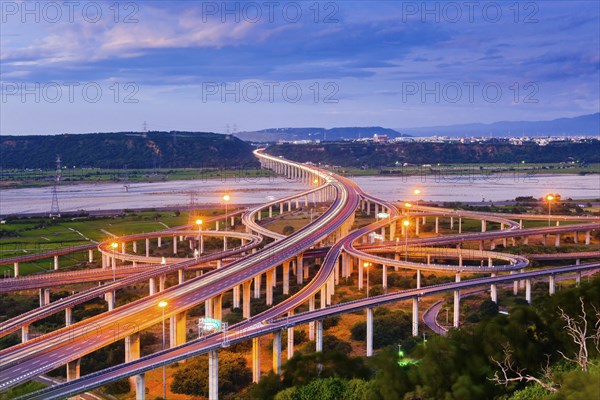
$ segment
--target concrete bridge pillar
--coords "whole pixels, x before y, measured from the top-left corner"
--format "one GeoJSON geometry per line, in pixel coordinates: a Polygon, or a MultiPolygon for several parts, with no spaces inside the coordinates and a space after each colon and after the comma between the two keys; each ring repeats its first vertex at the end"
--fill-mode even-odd
{"type": "Polygon", "coordinates": [[[367,330],[366,337],[366,356],[371,357],[373,353],[373,308],[366,308],[366,321],[367,327],[366,332],[367,330]]]}
{"type": "Polygon", "coordinates": [[[555,277],[554,275],[550,275],[549,278],[549,295],[553,295],[555,292],[555,277]]]}
{"type": "Polygon", "coordinates": [[[262,278],[262,274],[259,274],[254,277],[254,298],[256,299],[260,299],[261,283],[262,278]]]}
{"type": "Polygon", "coordinates": [[[54,256],[53,258],[54,262],[53,265],[54,263],[54,270],[58,270],[59,269],[59,265],[58,256],[54,256]]]}
{"type": "Polygon", "coordinates": [[[266,305],[271,306],[273,303],[273,276],[272,272],[268,271],[267,270],[266,277],[266,305]]]}
{"type": "MultiPolygon", "coordinates": [[[[513,295],[518,295],[518,280],[514,280],[516,281],[513,281],[513,295]]],[[[510,271],[511,276],[512,275],[515,274],[515,273],[514,269],[513,271],[510,271]]]]}
{"type": "Polygon", "coordinates": [[[150,240],[151,239],[147,238],[145,240],[145,253],[146,257],[149,257],[150,255],[150,240]]]}
{"type": "MultiPolygon", "coordinates": [[[[287,358],[288,360],[292,358],[294,354],[294,329],[293,327],[289,327],[287,331],[288,332],[287,339],[287,358]]],[[[290,310],[288,313],[288,317],[290,317],[294,315],[294,311],[290,310]]]]}
{"type": "Polygon", "coordinates": [[[40,307],[50,303],[50,289],[39,289],[39,293],[40,307]]]}
{"type": "Polygon", "coordinates": [[[149,295],[151,296],[155,294],[156,292],[156,282],[155,278],[150,278],[149,281],[149,295]]]}
{"type": "Polygon", "coordinates": [[[18,262],[14,262],[14,277],[18,277],[19,275],[19,264],[18,262]]]}
{"type": "Polygon", "coordinates": [[[240,308],[240,285],[237,285],[233,287],[233,308],[240,308]]]}
{"type": "Polygon", "coordinates": [[[260,354],[259,337],[254,337],[256,338],[252,338],[252,381],[254,383],[258,383],[260,379],[261,374],[260,367],[260,354]]]}
{"type": "Polygon", "coordinates": [[[170,326],[169,324],[170,332],[170,348],[172,348],[180,345],[186,343],[186,330],[187,312],[184,311],[170,317],[170,326]]]}
{"type": "Polygon", "coordinates": [[[70,326],[72,323],[72,307],[67,307],[65,310],[65,326],[70,326]]]}
{"type": "Polygon", "coordinates": [[[25,325],[21,327],[21,342],[23,343],[28,341],[29,339],[29,325],[25,325]]]}
{"type": "Polygon", "coordinates": [[[142,374],[136,375],[135,378],[135,388],[136,400],[145,400],[145,375],[143,372],[142,374]]]}
{"type": "Polygon", "coordinates": [[[114,309],[115,307],[116,299],[116,295],[115,291],[113,291],[105,293],[105,301],[107,302],[108,306],[108,311],[110,311],[114,309]]]}
{"type": "Polygon", "coordinates": [[[459,217],[458,222],[458,233],[461,234],[462,232],[462,218],[459,217]]]}
{"type": "Polygon", "coordinates": [[[526,295],[525,295],[527,303],[531,304],[531,279],[526,279],[525,282],[525,291],[526,295]]]}
{"type": "Polygon", "coordinates": [[[166,275],[162,275],[160,276],[159,277],[159,292],[161,292],[165,290],[166,286],[166,275]]]}
{"type": "Polygon", "coordinates": [[[418,237],[420,233],[420,229],[419,218],[415,218],[415,236],[417,236],[418,237]]]}
{"type": "Polygon", "coordinates": [[[173,236],[173,252],[176,256],[177,252],[177,236],[173,236]]]}
{"type": "Polygon", "coordinates": [[[482,220],[481,223],[481,232],[486,232],[487,228],[487,222],[486,220],[482,220]]]}
{"type": "Polygon", "coordinates": [[[273,207],[271,206],[269,206],[269,218],[272,218],[273,216],[273,207]]]}
{"type": "MultiPolygon", "coordinates": [[[[420,269],[417,269],[416,272],[416,288],[419,289],[421,288],[421,273],[420,269]]],[[[428,255],[428,266],[430,262],[430,255],[428,255]]]]}
{"type": "Polygon", "coordinates": [[[208,352],[209,360],[209,372],[208,370],[209,376],[209,397],[208,395],[209,400],[218,400],[218,350],[208,352]]]}
{"type": "Polygon", "coordinates": [[[358,262],[358,269],[357,267],[358,273],[358,290],[362,290],[363,288],[363,268],[364,263],[363,261],[359,259],[358,262]]]}
{"type": "Polygon", "coordinates": [[[80,376],[80,370],[81,358],[78,359],[67,363],[67,381],[71,381],[79,378],[80,376]]]}
{"type": "Polygon", "coordinates": [[[180,285],[184,283],[185,279],[185,271],[182,269],[178,269],[178,282],[180,285]]]}
{"type": "Polygon", "coordinates": [[[281,373],[281,367],[282,363],[281,356],[281,343],[282,331],[277,331],[273,333],[273,343],[272,347],[273,355],[273,372],[278,375],[282,374],[281,373]]]}
{"type": "Polygon", "coordinates": [[[297,284],[299,284],[299,285],[303,284],[303,255],[301,254],[297,256],[296,261],[296,274],[297,284]]]}
{"type": "Polygon", "coordinates": [[[162,247],[162,237],[159,236],[157,239],[157,247],[160,247],[158,248],[162,247]]]}
{"type": "Polygon", "coordinates": [[[575,277],[576,282],[576,286],[579,286],[581,282],[581,277],[582,275],[580,271],[579,270],[576,274],[576,279],[575,277]]]}
{"type": "Polygon", "coordinates": [[[243,291],[242,295],[243,317],[243,318],[248,319],[250,318],[251,302],[251,288],[252,280],[250,280],[243,283],[242,286],[243,291]]]}
{"type": "Polygon", "coordinates": [[[454,290],[454,299],[453,320],[453,325],[454,329],[459,327],[460,307],[460,290],[454,290]]]}
{"type": "Polygon", "coordinates": [[[222,304],[223,294],[220,294],[213,297],[212,302],[213,309],[212,318],[219,320],[222,320],[222,304]]]}
{"type": "Polygon", "coordinates": [[[560,235],[558,232],[555,237],[555,247],[560,247],[561,243],[561,240],[560,235]]]}
{"type": "Polygon", "coordinates": [[[579,232],[575,231],[573,233],[573,239],[575,244],[578,244],[579,242],[578,233],[579,232]]]}
{"type": "Polygon", "coordinates": [[[419,316],[418,304],[420,299],[418,298],[420,297],[416,297],[412,299],[412,335],[414,336],[418,336],[419,316]]]}
{"type": "Polygon", "coordinates": [[[318,319],[315,323],[316,336],[315,341],[315,351],[318,352],[322,352],[323,350],[323,321],[318,319]]]}
{"type": "Polygon", "coordinates": [[[439,234],[439,217],[435,217],[435,233],[438,234],[439,234]]]}
{"type": "Polygon", "coordinates": [[[453,230],[454,228],[454,217],[450,217],[450,230],[453,230]]]}
{"type": "Polygon", "coordinates": [[[227,242],[227,238],[225,235],[223,238],[223,251],[226,251],[228,248],[227,242]]]}
{"type": "Polygon", "coordinates": [[[289,276],[290,262],[289,260],[284,262],[282,267],[282,271],[283,279],[282,277],[283,283],[283,294],[288,296],[289,292],[289,276]]]}
{"type": "Polygon", "coordinates": [[[88,251],[88,262],[91,263],[93,262],[93,251],[94,250],[90,249],[88,251]]]}
{"type": "MultiPolygon", "coordinates": [[[[315,338],[315,326],[314,322],[309,322],[309,340],[314,340],[315,338]]],[[[311,295],[309,298],[309,311],[314,311],[315,309],[315,295],[311,295]]]]}
{"type": "Polygon", "coordinates": [[[384,264],[382,266],[382,286],[385,292],[387,290],[388,282],[387,270],[387,266],[384,264]]]}
{"type": "Polygon", "coordinates": [[[137,253],[137,241],[133,240],[135,241],[132,241],[132,249],[133,253],[137,253]]]}
{"type": "MultiPolygon", "coordinates": [[[[125,363],[133,361],[139,359],[141,355],[140,346],[140,336],[139,332],[137,332],[125,337],[125,363]]],[[[133,376],[129,378],[130,382],[130,387],[135,390],[137,376],[133,376]]]]}
{"type": "Polygon", "coordinates": [[[590,245],[591,241],[591,231],[586,231],[585,236],[585,243],[586,245],[590,245]]]}
{"type": "MultiPolygon", "coordinates": [[[[495,284],[491,284],[490,286],[490,290],[491,300],[496,303],[498,302],[497,299],[497,285],[495,284]]],[[[492,272],[491,277],[495,277],[497,273],[493,273],[492,272]]]]}

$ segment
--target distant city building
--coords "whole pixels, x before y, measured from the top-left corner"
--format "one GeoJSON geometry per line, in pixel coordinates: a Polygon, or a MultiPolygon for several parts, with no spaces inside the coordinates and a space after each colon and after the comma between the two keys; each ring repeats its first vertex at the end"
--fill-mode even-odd
{"type": "Polygon", "coordinates": [[[374,134],[373,137],[373,142],[378,143],[384,143],[388,142],[389,138],[389,136],[387,135],[382,135],[374,134]]]}

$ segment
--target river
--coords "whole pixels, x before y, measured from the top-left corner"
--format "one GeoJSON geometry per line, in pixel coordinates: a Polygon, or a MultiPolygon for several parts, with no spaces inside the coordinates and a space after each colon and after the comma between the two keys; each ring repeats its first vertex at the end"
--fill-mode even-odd
{"type": "MultiPolygon", "coordinates": [[[[262,178],[171,181],[147,183],[131,183],[127,190],[119,183],[65,184],[58,186],[58,198],[61,212],[109,210],[187,206],[193,201],[196,205],[221,203],[223,194],[228,193],[231,197],[231,204],[254,204],[300,192],[307,187],[303,184],[281,178],[262,178]]],[[[421,189],[419,200],[445,202],[455,201],[472,202],[511,200],[518,196],[528,196],[541,197],[547,193],[558,193],[564,198],[600,198],[600,175],[572,175],[564,174],[527,176],[506,174],[497,176],[474,175],[453,177],[412,176],[407,178],[395,177],[357,177],[353,178],[367,193],[388,200],[418,200],[412,193],[415,188],[421,189]]],[[[0,215],[50,212],[52,195],[51,187],[37,188],[9,189],[0,191],[0,215]]]]}

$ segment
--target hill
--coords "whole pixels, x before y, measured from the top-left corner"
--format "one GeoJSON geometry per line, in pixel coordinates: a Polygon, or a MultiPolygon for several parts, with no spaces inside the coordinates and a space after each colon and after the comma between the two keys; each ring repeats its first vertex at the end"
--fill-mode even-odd
{"type": "Polygon", "coordinates": [[[413,164],[460,163],[517,163],[523,161],[530,163],[553,163],[575,161],[594,163],[600,162],[600,141],[591,139],[585,142],[579,143],[560,141],[541,146],[533,142],[528,142],[522,145],[513,145],[502,141],[475,143],[403,142],[399,143],[380,144],[361,142],[346,142],[315,144],[284,144],[271,146],[266,150],[270,154],[284,157],[294,161],[320,163],[348,167],[370,167],[393,166],[405,163],[413,164]]]}
{"type": "Polygon", "coordinates": [[[239,132],[234,135],[245,141],[254,142],[276,142],[280,140],[287,141],[313,140],[328,141],[335,141],[356,139],[369,137],[370,139],[374,134],[383,135],[387,135],[391,138],[403,136],[400,132],[391,129],[375,126],[377,127],[340,127],[328,129],[315,127],[299,128],[271,128],[257,131],[247,132],[239,132]]]}
{"type": "Polygon", "coordinates": [[[192,167],[217,167],[221,168],[256,167],[258,163],[252,153],[252,145],[230,135],[201,132],[121,132],[115,133],[65,134],[60,135],[0,136],[0,165],[1,169],[54,168],[57,153],[61,155],[63,165],[67,166],[107,168],[140,168],[167,167],[171,168],[192,167]]]}
{"type": "Polygon", "coordinates": [[[488,124],[476,123],[457,125],[424,127],[414,128],[403,128],[401,132],[416,136],[435,136],[476,137],[484,136],[488,137],[491,135],[495,137],[516,137],[524,135],[529,137],[538,136],[584,135],[589,136],[600,136],[600,113],[585,115],[572,118],[562,118],[546,121],[502,121],[488,124]]]}

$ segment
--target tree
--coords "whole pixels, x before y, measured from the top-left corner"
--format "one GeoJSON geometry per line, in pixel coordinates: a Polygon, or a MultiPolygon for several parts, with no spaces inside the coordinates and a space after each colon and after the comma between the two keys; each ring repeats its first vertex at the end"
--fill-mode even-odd
{"type": "Polygon", "coordinates": [[[559,306],[559,315],[565,324],[565,330],[570,337],[578,349],[574,358],[566,356],[562,351],[559,351],[563,358],[577,364],[584,372],[588,370],[589,359],[588,342],[590,341],[594,344],[596,351],[600,351],[600,311],[593,305],[596,316],[595,328],[588,335],[588,322],[583,297],[580,297],[581,313],[577,318],[571,317],[559,306]]]}
{"type": "MultiPolygon", "coordinates": [[[[184,365],[174,374],[174,378],[171,384],[171,389],[174,393],[178,393],[192,395],[208,396],[208,357],[204,355],[195,358],[191,360],[184,365]]],[[[222,395],[239,391],[251,382],[252,374],[251,370],[246,365],[246,360],[242,357],[236,354],[225,351],[219,351],[219,393],[222,395]]]]}

